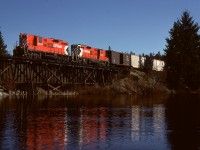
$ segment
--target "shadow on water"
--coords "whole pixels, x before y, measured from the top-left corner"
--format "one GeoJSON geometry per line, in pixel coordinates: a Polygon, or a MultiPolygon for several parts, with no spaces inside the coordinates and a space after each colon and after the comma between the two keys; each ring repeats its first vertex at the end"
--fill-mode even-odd
{"type": "Polygon", "coordinates": [[[168,139],[171,144],[171,149],[174,150],[184,150],[182,149],[191,150],[199,150],[200,148],[200,96],[195,94],[193,95],[189,95],[185,94],[187,95],[177,95],[171,96],[167,102],[166,108],[166,121],[168,128],[168,139]]]}
{"type": "Polygon", "coordinates": [[[9,97],[2,100],[0,100],[0,107],[10,107],[8,108],[0,108],[3,109],[14,109],[19,107],[22,108],[27,109],[27,111],[36,110],[40,108],[63,108],[68,107],[72,108],[74,107],[78,108],[83,107],[130,107],[133,105],[152,107],[155,104],[161,104],[165,103],[166,99],[166,95],[154,95],[150,96],[128,95],[107,95],[105,96],[86,95],[82,96],[72,96],[68,97],[62,96],[58,96],[44,97],[46,96],[38,97],[9,97]]]}

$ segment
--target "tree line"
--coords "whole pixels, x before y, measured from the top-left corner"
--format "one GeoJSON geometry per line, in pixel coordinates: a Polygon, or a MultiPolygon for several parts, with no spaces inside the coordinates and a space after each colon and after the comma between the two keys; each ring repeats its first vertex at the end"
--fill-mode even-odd
{"type": "Polygon", "coordinates": [[[4,42],[2,33],[0,30],[0,56],[8,56],[9,54],[7,50],[7,46],[4,42]]]}

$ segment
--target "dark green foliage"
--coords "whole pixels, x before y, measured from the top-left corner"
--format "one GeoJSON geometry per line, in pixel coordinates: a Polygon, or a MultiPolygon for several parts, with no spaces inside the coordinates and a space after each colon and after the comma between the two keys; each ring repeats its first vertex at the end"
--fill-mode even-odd
{"type": "Polygon", "coordinates": [[[143,62],[144,56],[139,55],[139,67],[142,71],[144,67],[144,60],[143,62]]]}
{"type": "Polygon", "coordinates": [[[6,51],[7,45],[4,44],[3,36],[2,35],[1,30],[0,32],[0,56],[7,56],[8,54],[7,49],[6,51]]]}
{"type": "Polygon", "coordinates": [[[143,71],[147,73],[151,72],[153,68],[153,61],[154,57],[153,54],[149,53],[151,54],[145,56],[146,60],[145,58],[144,64],[143,71]]]}
{"type": "Polygon", "coordinates": [[[198,89],[200,86],[200,37],[198,34],[199,27],[197,23],[194,23],[193,19],[190,15],[188,11],[184,11],[181,17],[181,18],[176,21],[173,26],[174,27],[169,30],[170,37],[166,39],[167,44],[165,50],[165,68],[167,72],[167,81],[169,85],[170,88],[174,89],[183,88],[198,89]]]}
{"type": "Polygon", "coordinates": [[[109,45],[108,50],[111,51],[111,46],[110,47],[109,45]]]}
{"type": "Polygon", "coordinates": [[[153,61],[154,57],[152,53],[148,54],[150,55],[145,55],[143,54],[139,56],[139,66],[140,70],[146,72],[144,73],[148,73],[152,71],[153,67],[153,61]]]}
{"type": "Polygon", "coordinates": [[[154,59],[163,60],[164,60],[164,55],[161,54],[160,51],[158,53],[154,55],[154,59]]]}

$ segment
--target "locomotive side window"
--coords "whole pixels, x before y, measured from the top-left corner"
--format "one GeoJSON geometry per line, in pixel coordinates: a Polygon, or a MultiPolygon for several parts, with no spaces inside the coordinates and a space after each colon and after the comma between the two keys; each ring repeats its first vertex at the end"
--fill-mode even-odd
{"type": "Polygon", "coordinates": [[[38,37],[38,43],[42,43],[42,38],[40,37],[38,37]]]}
{"type": "Polygon", "coordinates": [[[54,39],[53,42],[57,42],[58,44],[59,40],[55,39],[54,39]]]}
{"type": "Polygon", "coordinates": [[[87,46],[88,49],[91,49],[91,47],[87,46]]]}
{"type": "Polygon", "coordinates": [[[37,38],[38,37],[34,36],[34,46],[37,46],[37,38]]]}

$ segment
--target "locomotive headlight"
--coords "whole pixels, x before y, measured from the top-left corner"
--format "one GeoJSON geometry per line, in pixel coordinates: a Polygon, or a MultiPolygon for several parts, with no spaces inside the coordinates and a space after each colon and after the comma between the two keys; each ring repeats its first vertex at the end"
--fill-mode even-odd
{"type": "Polygon", "coordinates": [[[68,47],[70,46],[65,46],[64,48],[64,52],[67,56],[68,54],[68,47]]]}

